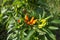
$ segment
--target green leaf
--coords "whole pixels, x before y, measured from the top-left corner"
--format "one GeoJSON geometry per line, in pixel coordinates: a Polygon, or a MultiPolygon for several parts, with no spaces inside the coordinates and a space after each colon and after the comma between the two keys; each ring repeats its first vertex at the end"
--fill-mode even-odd
{"type": "Polygon", "coordinates": [[[40,34],[38,35],[43,35],[47,34],[43,31],[38,29],[36,31],[40,34]]]}
{"type": "Polygon", "coordinates": [[[13,3],[13,5],[16,5],[17,7],[18,8],[22,6],[22,2],[19,0],[15,0],[13,3]]]}
{"type": "Polygon", "coordinates": [[[6,1],[7,3],[7,0],[3,0],[3,5],[6,1]]]}
{"type": "Polygon", "coordinates": [[[57,19],[54,20],[50,22],[53,23],[60,24],[60,20],[55,20],[57,19]]]}
{"type": "Polygon", "coordinates": [[[49,26],[48,28],[52,30],[58,30],[60,28],[53,26],[49,26]]]}
{"type": "Polygon", "coordinates": [[[46,36],[44,34],[45,40],[48,40],[46,36]]]}
{"type": "Polygon", "coordinates": [[[16,34],[10,33],[7,38],[7,40],[12,40],[16,38],[16,34]]]}
{"type": "Polygon", "coordinates": [[[0,0],[0,5],[1,5],[3,0],[0,0]]]}
{"type": "Polygon", "coordinates": [[[44,10],[43,13],[42,18],[44,18],[46,14],[46,12],[44,10]]]}
{"type": "Polygon", "coordinates": [[[25,40],[29,40],[31,36],[35,33],[35,30],[31,30],[28,35],[25,39],[25,40]]]}
{"type": "Polygon", "coordinates": [[[48,40],[46,36],[44,34],[42,37],[41,35],[41,40],[48,40]]]}
{"type": "MultiPolygon", "coordinates": [[[[20,35],[20,39],[23,40],[24,38],[24,34],[25,36],[24,32],[25,34],[24,30],[21,30],[20,35]]],[[[19,36],[19,35],[18,34],[18,36],[19,36]]]]}
{"type": "Polygon", "coordinates": [[[40,14],[39,13],[39,18],[41,21],[41,17],[42,18],[40,14]]]}
{"type": "Polygon", "coordinates": [[[46,29],[43,28],[43,30],[48,34],[46,35],[50,35],[48,36],[54,40],[56,40],[56,37],[55,36],[50,30],[46,29]]]}

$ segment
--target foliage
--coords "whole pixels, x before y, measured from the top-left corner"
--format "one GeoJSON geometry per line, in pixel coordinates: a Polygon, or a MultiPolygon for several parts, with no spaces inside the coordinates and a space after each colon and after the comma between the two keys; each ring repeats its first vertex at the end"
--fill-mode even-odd
{"type": "Polygon", "coordinates": [[[4,26],[7,30],[8,32],[7,33],[8,35],[7,40],[56,40],[56,38],[55,34],[52,33],[52,30],[57,30],[60,28],[55,25],[51,25],[54,24],[58,24],[56,25],[60,24],[60,18],[59,20],[60,14],[60,10],[59,12],[60,8],[59,10],[60,6],[59,3],[60,5],[60,0],[3,0],[3,4],[2,2],[0,9],[1,7],[0,20],[0,24],[4,24],[4,26]]]}

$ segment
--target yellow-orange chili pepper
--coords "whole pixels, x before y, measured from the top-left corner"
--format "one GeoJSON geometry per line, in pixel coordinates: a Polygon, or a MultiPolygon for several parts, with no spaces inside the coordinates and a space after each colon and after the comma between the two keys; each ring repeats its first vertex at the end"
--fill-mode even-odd
{"type": "Polygon", "coordinates": [[[37,22],[37,18],[35,21],[33,16],[29,21],[29,19],[27,15],[26,14],[25,17],[25,22],[29,25],[33,25],[37,22]]]}

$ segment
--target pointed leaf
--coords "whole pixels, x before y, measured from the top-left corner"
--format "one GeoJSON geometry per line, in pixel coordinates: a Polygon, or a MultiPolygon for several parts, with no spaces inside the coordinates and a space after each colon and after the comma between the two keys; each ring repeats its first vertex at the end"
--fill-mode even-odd
{"type": "Polygon", "coordinates": [[[29,40],[31,36],[35,33],[35,30],[31,30],[25,40],[29,40]]]}
{"type": "Polygon", "coordinates": [[[55,20],[51,21],[51,23],[53,23],[60,24],[60,20],[55,20]]]}
{"type": "Polygon", "coordinates": [[[50,30],[46,29],[43,28],[43,29],[47,34],[48,36],[49,34],[49,38],[50,37],[54,40],[56,40],[56,37],[55,36],[50,30]]]}
{"type": "Polygon", "coordinates": [[[60,28],[53,26],[49,26],[48,28],[52,30],[58,30],[60,28]]]}

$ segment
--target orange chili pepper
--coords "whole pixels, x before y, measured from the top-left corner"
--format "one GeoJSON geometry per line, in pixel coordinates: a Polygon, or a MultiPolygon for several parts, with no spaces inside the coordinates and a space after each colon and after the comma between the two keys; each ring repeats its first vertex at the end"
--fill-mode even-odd
{"type": "Polygon", "coordinates": [[[34,17],[32,17],[30,21],[30,23],[32,23],[34,19],[34,17]]]}
{"type": "Polygon", "coordinates": [[[28,15],[25,15],[25,22],[30,25],[32,25],[36,23],[37,22],[37,18],[35,21],[33,16],[29,22],[29,20],[28,15]]]}
{"type": "Polygon", "coordinates": [[[32,20],[34,21],[30,24],[32,25],[36,23],[37,22],[37,18],[36,20],[32,20]]]}
{"type": "Polygon", "coordinates": [[[30,25],[30,22],[29,21],[26,23],[30,25]]]}
{"type": "Polygon", "coordinates": [[[17,20],[18,23],[20,23],[20,20],[17,20]]]}
{"type": "Polygon", "coordinates": [[[28,20],[28,15],[25,15],[25,20],[28,21],[29,19],[28,20]]]}

